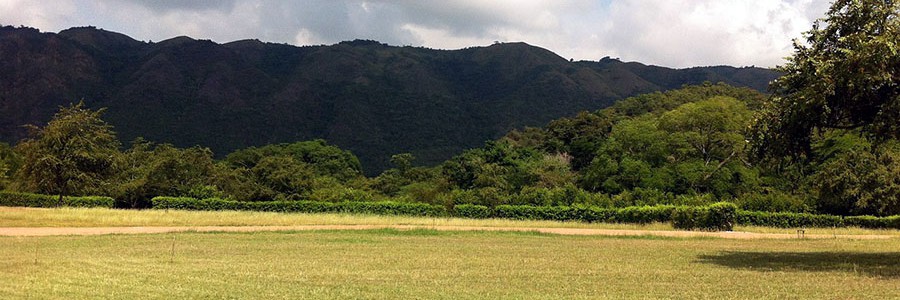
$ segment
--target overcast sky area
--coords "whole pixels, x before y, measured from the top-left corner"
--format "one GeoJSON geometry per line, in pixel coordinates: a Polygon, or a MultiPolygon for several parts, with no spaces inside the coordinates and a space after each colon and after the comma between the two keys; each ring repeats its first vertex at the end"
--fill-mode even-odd
{"type": "Polygon", "coordinates": [[[597,60],[605,56],[669,67],[683,67],[717,65],[773,67],[784,63],[784,58],[792,53],[792,40],[811,28],[812,23],[826,12],[831,1],[823,0],[551,0],[541,1],[519,0],[445,0],[425,1],[403,0],[327,0],[293,1],[237,0],[216,1],[184,0],[145,1],[131,0],[54,0],[50,1],[0,0],[0,24],[34,27],[46,32],[55,32],[72,27],[89,25],[125,34],[142,41],[159,41],[182,35],[223,43],[253,38],[268,42],[308,45],[331,44],[346,40],[369,39],[399,46],[407,45],[441,49],[457,49],[472,46],[485,46],[496,42],[524,42],[551,50],[563,57],[578,60],[597,60]]]}

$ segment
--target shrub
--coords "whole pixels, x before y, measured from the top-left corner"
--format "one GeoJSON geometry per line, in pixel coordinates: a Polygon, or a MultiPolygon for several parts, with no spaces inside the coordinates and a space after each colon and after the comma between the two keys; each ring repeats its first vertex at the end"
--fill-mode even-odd
{"type": "Polygon", "coordinates": [[[540,206],[518,205],[499,205],[494,208],[495,215],[500,218],[504,218],[522,220],[548,220],[563,221],[577,219],[569,213],[573,210],[565,206],[540,206]]]}
{"type": "Polygon", "coordinates": [[[732,230],[737,218],[736,212],[737,208],[734,204],[726,202],[720,202],[705,206],[684,206],[676,207],[672,215],[673,227],[683,229],[696,229],[718,231],[728,231],[732,230]]]}
{"type": "Polygon", "coordinates": [[[606,208],[582,205],[570,206],[539,206],[517,205],[502,205],[496,207],[494,211],[496,217],[503,218],[526,220],[545,220],[568,221],[634,223],[643,224],[655,222],[669,222],[675,206],[640,206],[620,208],[606,208]]]}
{"type": "Polygon", "coordinates": [[[654,206],[634,206],[617,209],[615,215],[615,222],[624,223],[632,223],[645,224],[655,222],[668,222],[672,220],[672,214],[676,207],[669,205],[658,205],[654,206]]]}
{"type": "Polygon", "coordinates": [[[435,216],[443,216],[447,214],[445,208],[441,206],[422,203],[408,203],[388,201],[376,202],[341,202],[299,201],[269,201],[249,202],[225,200],[213,198],[209,199],[198,199],[183,197],[154,197],[152,201],[154,209],[212,210],[238,210],[307,213],[337,213],[342,212],[346,213],[392,215],[435,216]]]}
{"type": "Polygon", "coordinates": [[[511,198],[510,196],[499,189],[491,187],[472,189],[465,190],[455,189],[450,192],[450,196],[454,205],[463,204],[469,204],[493,207],[499,205],[508,203],[511,198]]]}
{"type": "Polygon", "coordinates": [[[465,218],[479,219],[490,218],[493,214],[493,210],[489,207],[480,205],[462,204],[460,205],[455,205],[453,208],[453,216],[465,218]]]}
{"type": "Polygon", "coordinates": [[[740,210],[737,213],[737,218],[738,224],[745,225],[773,227],[786,228],[815,227],[840,227],[844,226],[843,220],[840,216],[811,214],[805,213],[773,212],[747,211],[740,210]]]}
{"type": "Polygon", "coordinates": [[[883,229],[900,229],[900,215],[896,215],[894,216],[885,217],[865,216],[856,216],[846,217],[843,219],[844,225],[849,226],[855,226],[864,228],[883,229]]]}
{"type": "Polygon", "coordinates": [[[675,197],[672,204],[680,206],[703,206],[712,204],[716,201],[715,197],[711,194],[696,194],[698,195],[683,194],[675,197]]]}
{"type": "Polygon", "coordinates": [[[735,200],[736,204],[743,210],[754,211],[783,212],[788,212],[803,213],[811,210],[802,198],[792,195],[777,191],[772,191],[765,193],[750,193],[742,195],[735,200]]]}
{"type": "Polygon", "coordinates": [[[362,190],[340,186],[334,187],[315,189],[309,197],[311,201],[330,202],[343,202],[347,201],[354,202],[361,202],[374,201],[375,197],[369,192],[362,190]]]}
{"type": "MultiPolygon", "coordinates": [[[[0,206],[46,207],[55,207],[59,204],[59,200],[58,196],[50,195],[37,194],[0,191],[0,206]]],[[[112,208],[116,202],[112,197],[98,196],[68,196],[63,198],[62,206],[79,207],[101,207],[112,208]]]]}
{"type": "Polygon", "coordinates": [[[341,202],[335,203],[335,212],[353,213],[362,214],[393,215],[431,216],[442,216],[446,215],[446,211],[443,206],[433,205],[422,203],[408,203],[388,201],[383,201],[379,202],[341,202]]]}
{"type": "Polygon", "coordinates": [[[669,204],[673,203],[675,197],[670,193],[664,192],[660,190],[651,188],[635,188],[633,189],[624,191],[611,199],[611,202],[617,207],[646,206],[669,204]]]}

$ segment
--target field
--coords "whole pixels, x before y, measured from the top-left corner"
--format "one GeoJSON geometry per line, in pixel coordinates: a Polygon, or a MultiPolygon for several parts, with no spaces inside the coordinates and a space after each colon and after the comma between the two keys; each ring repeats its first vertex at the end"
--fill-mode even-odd
{"type": "MultiPolygon", "coordinates": [[[[93,298],[331,298],[544,299],[573,298],[896,298],[900,289],[900,238],[870,240],[850,239],[755,239],[572,236],[514,232],[458,232],[384,229],[355,231],[303,231],[235,233],[181,233],[85,236],[0,237],[0,294],[5,299],[34,298],[64,299],[93,298]]],[[[20,209],[0,208],[0,227],[23,226],[281,225],[326,224],[461,222],[471,226],[567,226],[602,227],[630,225],[525,222],[502,220],[437,220],[391,217],[331,215],[290,215],[229,212],[129,211],[70,209],[20,209]]],[[[646,227],[655,230],[665,230],[663,223],[646,227]]],[[[895,236],[897,231],[870,231],[895,236]]],[[[865,234],[871,232],[857,229],[854,233],[865,234]]]]}

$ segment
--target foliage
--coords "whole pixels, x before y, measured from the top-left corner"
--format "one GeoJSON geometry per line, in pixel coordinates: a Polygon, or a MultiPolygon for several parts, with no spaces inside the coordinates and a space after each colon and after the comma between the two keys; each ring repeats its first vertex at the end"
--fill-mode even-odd
{"type": "Polygon", "coordinates": [[[139,139],[133,142],[132,147],[124,152],[121,156],[122,171],[119,173],[113,193],[120,202],[120,206],[138,208],[144,208],[150,205],[149,200],[157,196],[207,195],[220,197],[223,193],[221,188],[215,185],[213,178],[220,169],[216,164],[209,149],[197,147],[180,149],[168,144],[155,144],[139,139]]]}
{"type": "Polygon", "coordinates": [[[810,146],[818,134],[829,129],[859,129],[876,140],[895,139],[900,138],[900,90],[897,77],[900,72],[900,15],[900,3],[894,1],[874,0],[839,0],[834,2],[824,18],[816,22],[812,30],[805,33],[805,43],[794,42],[795,53],[786,64],[778,69],[785,75],[772,84],[773,95],[755,128],[754,140],[757,157],[777,160],[784,156],[798,158],[810,155],[810,146]]]}
{"type": "Polygon", "coordinates": [[[812,212],[812,208],[799,196],[775,190],[764,190],[747,193],[736,198],[734,201],[742,210],[753,211],[782,212],[790,212],[799,213],[812,212]]]}
{"type": "Polygon", "coordinates": [[[465,204],[461,204],[453,206],[452,215],[454,216],[463,218],[480,219],[490,218],[493,214],[492,208],[485,206],[479,205],[465,204]]]}
{"type": "Polygon", "coordinates": [[[705,206],[680,206],[675,208],[672,216],[673,226],[680,229],[696,229],[718,231],[730,231],[737,222],[737,206],[731,203],[725,202],[720,202],[705,206]]]}
{"type": "Polygon", "coordinates": [[[894,140],[882,144],[878,146],[872,145],[865,141],[854,143],[855,148],[833,153],[818,167],[818,171],[810,176],[812,195],[818,199],[819,211],[835,214],[871,214],[883,216],[900,214],[900,142],[894,140]]]}
{"type": "Polygon", "coordinates": [[[18,144],[15,151],[22,156],[22,164],[16,179],[20,190],[59,195],[59,202],[66,195],[84,195],[103,191],[117,170],[116,162],[119,144],[110,125],[100,118],[103,110],[93,111],[85,108],[83,102],[66,107],[61,107],[50,122],[44,127],[31,126],[31,136],[18,144]]]}
{"type": "MultiPolygon", "coordinates": [[[[55,195],[49,195],[25,193],[16,192],[0,191],[0,206],[23,207],[55,207],[59,205],[59,197],[55,195]]],[[[113,198],[102,196],[68,196],[63,198],[62,205],[72,207],[101,207],[112,208],[116,202],[113,198]]]]}
{"type": "Polygon", "coordinates": [[[855,226],[863,228],[886,229],[900,229],[900,215],[893,216],[886,217],[864,216],[852,216],[843,218],[844,225],[849,226],[855,226]]]}
{"type": "Polygon", "coordinates": [[[655,222],[670,222],[674,206],[640,206],[620,208],[605,208],[590,206],[541,206],[519,205],[502,205],[494,208],[494,217],[524,220],[545,220],[568,221],[623,223],[636,223],[643,224],[655,222]]]}
{"type": "Polygon", "coordinates": [[[323,140],[314,140],[287,144],[277,144],[258,147],[252,147],[230,153],[225,159],[226,163],[233,167],[239,167],[251,169],[264,162],[263,159],[267,157],[278,156],[290,157],[297,162],[307,164],[318,176],[329,176],[344,181],[353,179],[362,176],[362,168],[358,158],[350,152],[328,144],[323,140]]]}
{"type": "Polygon", "coordinates": [[[772,212],[750,211],[739,210],[737,213],[737,223],[741,225],[759,226],[789,228],[816,227],[844,227],[843,219],[839,216],[802,213],[778,212],[772,212]]]}
{"type": "Polygon", "coordinates": [[[238,210],[306,213],[345,213],[391,215],[436,216],[443,216],[447,214],[446,209],[442,206],[431,205],[422,203],[405,203],[389,201],[375,202],[353,202],[349,201],[339,202],[299,201],[262,201],[252,202],[225,200],[213,198],[209,199],[198,199],[186,197],[154,197],[152,201],[154,209],[210,210],[238,210]]]}
{"type": "Polygon", "coordinates": [[[21,164],[21,159],[18,154],[16,154],[12,147],[5,143],[0,143],[0,190],[5,189],[10,183],[14,175],[21,164]]]}

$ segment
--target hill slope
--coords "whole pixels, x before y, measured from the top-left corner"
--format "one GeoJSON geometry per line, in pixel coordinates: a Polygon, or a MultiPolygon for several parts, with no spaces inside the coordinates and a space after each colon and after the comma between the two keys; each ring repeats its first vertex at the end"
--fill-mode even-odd
{"type": "Polygon", "coordinates": [[[24,136],[23,124],[45,123],[59,106],[83,99],[89,107],[108,107],[105,119],[115,126],[121,140],[128,141],[136,137],[183,146],[206,145],[219,155],[248,146],[321,138],[357,154],[369,174],[384,169],[391,154],[410,151],[425,163],[439,162],[458,152],[503,135],[509,130],[527,125],[542,125],[551,120],[581,111],[603,108],[624,97],[710,81],[763,90],[778,73],[758,68],[707,67],[672,69],[608,59],[592,62],[571,62],[547,50],[522,43],[506,43],[451,51],[409,47],[394,47],[371,41],[351,41],[329,46],[298,47],[247,40],[221,44],[182,36],[156,43],[141,42],[124,35],[89,27],[68,29],[56,34],[29,28],[2,27],[0,31],[0,96],[0,141],[14,142],[24,136]]]}

